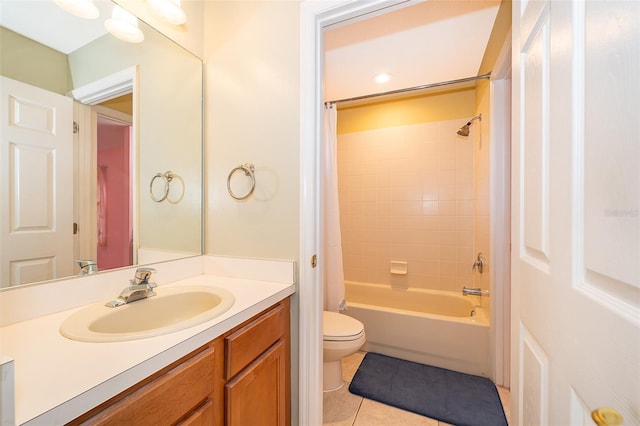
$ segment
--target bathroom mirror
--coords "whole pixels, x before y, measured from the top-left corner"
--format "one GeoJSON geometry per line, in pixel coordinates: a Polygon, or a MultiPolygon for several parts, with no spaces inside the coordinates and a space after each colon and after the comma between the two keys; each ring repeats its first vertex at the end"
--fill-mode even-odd
{"type": "Polygon", "coordinates": [[[96,261],[99,270],[149,263],[202,254],[203,210],[203,110],[203,67],[200,59],[140,20],[138,25],[145,39],[139,44],[122,41],[104,30],[104,20],[110,17],[113,5],[110,1],[96,0],[101,16],[94,22],[73,16],[61,10],[50,0],[0,2],[0,71],[3,87],[3,120],[12,123],[19,108],[25,113],[39,102],[21,103],[20,96],[7,95],[4,85],[27,83],[28,87],[74,99],[70,119],[62,127],[80,125],[76,134],[70,130],[62,143],[72,155],[67,166],[69,178],[47,177],[51,164],[60,163],[61,150],[40,155],[38,149],[23,149],[13,141],[11,131],[3,126],[0,159],[0,227],[5,229],[0,236],[0,289],[67,278],[83,272],[76,263],[76,259],[96,261]],[[118,151],[108,151],[120,161],[116,165],[100,163],[100,152],[111,150],[111,139],[101,143],[102,134],[120,134],[125,141],[118,151]],[[48,204],[67,204],[66,214],[49,206],[29,208],[34,194],[51,199],[48,204]],[[58,50],[44,44],[66,35],[67,42],[77,42],[85,37],[87,32],[87,43],[58,50]],[[64,245],[48,237],[55,228],[65,228],[64,245]],[[106,246],[120,244],[110,256],[120,259],[115,262],[100,254],[106,246]],[[58,226],[50,222],[61,216],[68,217],[68,225],[58,226]],[[31,37],[22,24],[37,28],[39,35],[31,37]],[[68,194],[62,203],[55,194],[68,194]],[[63,16],[64,24],[55,20],[57,15],[63,16]],[[32,237],[13,240],[16,235],[32,237]],[[34,232],[43,229],[42,238],[34,232]],[[29,173],[43,171],[33,177],[29,173]]]}

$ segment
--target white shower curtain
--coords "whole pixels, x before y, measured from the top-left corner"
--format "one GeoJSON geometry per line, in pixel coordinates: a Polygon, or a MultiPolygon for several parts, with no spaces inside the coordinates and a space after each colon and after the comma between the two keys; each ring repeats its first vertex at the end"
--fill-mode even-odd
{"type": "Polygon", "coordinates": [[[324,124],[325,145],[324,168],[324,239],[325,243],[324,284],[324,310],[337,312],[346,309],[343,262],[341,240],[338,186],[337,153],[337,114],[336,107],[334,103],[325,105],[324,124]]]}

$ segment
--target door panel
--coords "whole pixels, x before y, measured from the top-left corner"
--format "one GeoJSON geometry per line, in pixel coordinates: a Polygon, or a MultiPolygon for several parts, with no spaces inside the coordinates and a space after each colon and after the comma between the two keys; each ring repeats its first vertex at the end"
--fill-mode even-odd
{"type": "Polygon", "coordinates": [[[625,418],[625,424],[640,424],[640,144],[640,106],[640,2],[632,1],[548,1],[513,2],[514,95],[513,176],[512,329],[515,333],[512,346],[512,387],[512,417],[515,424],[591,424],[590,411],[605,406],[615,407],[625,418]]]}
{"type": "Polygon", "coordinates": [[[522,79],[526,95],[523,99],[524,103],[521,114],[526,114],[526,120],[521,119],[524,126],[523,142],[524,154],[522,158],[522,185],[528,196],[523,199],[524,205],[521,211],[523,228],[522,248],[523,258],[544,271],[548,271],[549,254],[548,177],[548,146],[549,142],[548,123],[549,98],[548,87],[549,61],[549,18],[548,9],[544,9],[522,51],[522,79]]]}
{"type": "Polygon", "coordinates": [[[620,20],[638,22],[638,2],[622,2],[616,7],[609,7],[603,2],[588,2],[577,12],[586,16],[585,27],[578,42],[585,52],[584,62],[589,71],[585,76],[585,97],[577,106],[579,115],[584,116],[584,145],[579,147],[583,157],[584,185],[578,189],[584,190],[584,281],[629,304],[632,293],[620,293],[626,285],[637,290],[640,282],[639,240],[640,230],[638,218],[639,192],[637,186],[640,181],[640,131],[638,108],[639,78],[638,30],[635,31],[635,43],[620,43],[612,47],[601,40],[601,34],[610,34],[616,37],[634,37],[634,31],[625,34],[624,28],[615,24],[620,20]],[[635,68],[634,75],[618,76],[620,70],[635,68]],[[610,239],[620,244],[603,245],[599,242],[610,239]],[[632,185],[636,187],[635,191],[628,191],[632,185]]]}
{"type": "Polygon", "coordinates": [[[1,114],[3,118],[0,130],[0,193],[2,197],[0,204],[0,282],[4,285],[17,285],[71,275],[73,271],[72,256],[72,172],[72,99],[6,78],[1,77],[1,114]]]}

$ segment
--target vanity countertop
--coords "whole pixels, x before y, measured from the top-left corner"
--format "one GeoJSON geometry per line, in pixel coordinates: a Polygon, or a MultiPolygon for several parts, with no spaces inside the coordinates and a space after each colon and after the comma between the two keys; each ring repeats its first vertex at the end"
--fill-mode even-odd
{"type": "Polygon", "coordinates": [[[67,339],[59,333],[60,324],[70,315],[81,308],[74,308],[5,326],[0,329],[1,354],[14,360],[15,376],[15,424],[64,424],[222,334],[295,292],[294,284],[214,275],[198,275],[164,285],[174,286],[189,285],[209,285],[225,289],[233,293],[235,297],[235,303],[227,312],[213,319],[190,328],[159,336],[136,340],[108,343],[86,343],[67,339]]]}

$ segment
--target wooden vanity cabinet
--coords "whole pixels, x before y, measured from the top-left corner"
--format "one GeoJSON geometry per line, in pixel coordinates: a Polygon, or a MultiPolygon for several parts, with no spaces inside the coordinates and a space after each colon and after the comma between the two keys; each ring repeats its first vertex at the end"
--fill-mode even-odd
{"type": "Polygon", "coordinates": [[[187,424],[198,425],[198,419],[213,418],[213,407],[215,364],[215,355],[222,343],[222,339],[216,339],[184,357],[69,423],[71,425],[134,425],[187,424]]]}
{"type": "Polygon", "coordinates": [[[267,426],[285,426],[290,424],[290,373],[289,304],[288,299],[241,326],[225,338],[225,364],[226,382],[224,391],[225,395],[225,425],[230,426],[258,425],[267,426]]]}
{"type": "Polygon", "coordinates": [[[149,377],[74,420],[68,425],[129,425],[144,426],[149,425],[214,426],[286,426],[290,424],[290,328],[289,299],[285,299],[149,377]]]}

